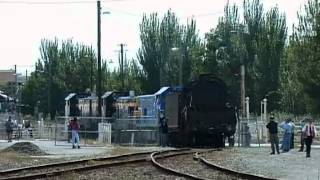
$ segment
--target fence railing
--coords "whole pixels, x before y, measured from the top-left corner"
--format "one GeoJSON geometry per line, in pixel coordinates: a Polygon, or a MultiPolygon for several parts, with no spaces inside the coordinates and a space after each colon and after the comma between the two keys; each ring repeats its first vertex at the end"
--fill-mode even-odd
{"type": "MultiPolygon", "coordinates": [[[[240,146],[247,146],[252,143],[261,145],[259,144],[269,143],[269,135],[268,130],[266,126],[269,121],[261,121],[261,117],[253,117],[249,119],[242,119],[237,126],[236,132],[235,134],[236,142],[238,142],[240,146]]],[[[299,137],[300,137],[302,126],[300,123],[296,123],[294,132],[295,138],[296,139],[300,141],[299,137]]],[[[278,134],[280,142],[282,141],[282,136],[283,138],[284,131],[282,128],[278,127],[278,134]]],[[[320,125],[319,123],[315,124],[315,125],[318,131],[320,131],[320,125]]],[[[314,139],[319,142],[320,138],[320,137],[319,136],[314,139]]],[[[278,122],[279,126],[283,122],[278,122]]]]}

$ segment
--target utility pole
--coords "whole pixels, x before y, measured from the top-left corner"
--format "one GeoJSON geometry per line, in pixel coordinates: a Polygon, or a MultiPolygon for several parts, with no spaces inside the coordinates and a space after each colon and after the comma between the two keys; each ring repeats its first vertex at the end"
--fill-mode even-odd
{"type": "MultiPolygon", "coordinates": [[[[15,86],[14,90],[15,104],[15,110],[16,114],[15,112],[16,115],[15,115],[17,119],[17,116],[19,116],[19,112],[17,112],[18,110],[17,102],[18,98],[18,81],[17,76],[18,78],[17,69],[17,65],[14,65],[15,77],[15,86]]],[[[19,118],[20,120],[20,117],[19,118]]]]}
{"type": "Polygon", "coordinates": [[[91,63],[90,68],[90,91],[92,94],[93,90],[93,58],[91,55],[90,60],[91,63]]]}
{"type": "MultiPolygon", "coordinates": [[[[93,58],[94,57],[90,56],[91,65],[90,66],[90,94],[92,97],[93,89],[93,58]]],[[[89,115],[91,118],[92,114],[92,100],[90,100],[89,111],[89,115]]]]}
{"type": "Polygon", "coordinates": [[[17,65],[14,65],[15,77],[15,90],[14,95],[15,93],[15,97],[17,97],[18,84],[17,75],[18,77],[17,72],[17,65]]]}
{"type": "Polygon", "coordinates": [[[183,69],[182,70],[183,66],[182,68],[183,62],[182,63],[183,59],[183,56],[179,56],[181,55],[177,56],[179,57],[179,86],[182,86],[183,85],[182,81],[182,77],[183,69]]]}
{"type": "Polygon", "coordinates": [[[121,83],[121,89],[124,90],[124,71],[123,73],[124,69],[123,58],[124,53],[123,49],[124,45],[122,42],[120,45],[120,52],[121,56],[120,63],[120,69],[121,83]]]}
{"type": "Polygon", "coordinates": [[[98,0],[97,3],[97,45],[98,51],[97,49],[98,57],[98,80],[97,87],[98,105],[98,116],[99,116],[103,115],[101,113],[101,79],[101,11],[101,7],[100,0],[98,0]]]}
{"type": "Polygon", "coordinates": [[[51,94],[52,78],[51,65],[51,61],[49,58],[48,65],[49,80],[48,85],[48,107],[49,119],[52,120],[51,111],[51,94]]]}

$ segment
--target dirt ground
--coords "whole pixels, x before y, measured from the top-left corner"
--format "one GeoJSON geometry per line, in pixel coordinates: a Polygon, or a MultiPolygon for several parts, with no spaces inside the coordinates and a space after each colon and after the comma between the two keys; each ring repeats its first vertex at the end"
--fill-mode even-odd
{"type": "MultiPolygon", "coordinates": [[[[211,153],[205,154],[205,157],[213,162],[232,169],[255,174],[259,174],[264,176],[273,177],[277,179],[292,180],[320,180],[320,149],[318,145],[317,148],[313,148],[311,154],[311,158],[306,158],[306,152],[298,152],[298,148],[292,150],[288,153],[283,153],[279,155],[270,155],[270,147],[262,147],[240,148],[236,147],[232,148],[226,148],[221,151],[215,151],[211,153]]],[[[46,156],[41,156],[37,157],[24,154],[20,154],[13,152],[0,152],[0,171],[6,169],[29,166],[71,160],[87,158],[91,157],[108,156],[128,153],[141,151],[160,150],[162,149],[158,147],[151,148],[141,147],[131,147],[114,146],[110,147],[99,148],[99,153],[88,156],[84,156],[85,153],[74,156],[63,156],[63,158],[56,158],[57,154],[46,156]]],[[[48,152],[46,149],[40,148],[46,152],[48,152]]],[[[81,149],[85,152],[86,148],[81,149]]],[[[90,150],[94,152],[94,149],[90,150]]]]}
{"type": "MultiPolygon", "coordinates": [[[[15,150],[8,151],[4,151],[5,148],[10,147],[14,145],[13,143],[9,145],[5,143],[0,144],[0,171],[15,168],[31,166],[51,163],[55,163],[64,161],[77,160],[98,157],[102,157],[118,155],[137,152],[148,151],[154,151],[160,148],[156,147],[126,147],[118,146],[106,147],[92,148],[84,147],[79,150],[79,149],[72,150],[69,146],[65,147],[63,146],[57,147],[56,152],[54,152],[54,146],[50,147],[46,146],[40,146],[38,147],[49,155],[36,154],[22,153],[19,151],[13,151],[15,150]],[[52,148],[49,152],[48,148],[52,148]],[[90,154],[87,154],[88,151],[90,151],[90,154]],[[96,153],[94,152],[96,148],[96,153]]],[[[40,145],[39,141],[37,144],[40,145]]]]}
{"type": "Polygon", "coordinates": [[[257,174],[269,177],[273,177],[277,179],[290,180],[320,180],[320,149],[312,149],[311,158],[306,158],[306,152],[298,152],[298,149],[294,149],[287,153],[282,153],[278,155],[270,155],[271,150],[267,146],[262,148],[241,148],[225,149],[222,151],[216,151],[204,156],[213,162],[221,165],[228,168],[240,171],[250,173],[257,174]]]}

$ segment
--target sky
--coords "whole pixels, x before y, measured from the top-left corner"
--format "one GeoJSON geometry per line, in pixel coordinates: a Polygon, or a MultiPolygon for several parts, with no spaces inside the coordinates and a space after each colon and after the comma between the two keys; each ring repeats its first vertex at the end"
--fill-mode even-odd
{"type": "MultiPolygon", "coordinates": [[[[20,0],[0,0],[0,70],[11,69],[16,65],[19,72],[25,75],[26,71],[30,72],[34,70],[34,64],[40,56],[39,49],[41,38],[54,39],[55,37],[61,40],[71,39],[75,42],[79,42],[91,46],[96,50],[97,44],[97,7],[96,0],[20,0]]],[[[228,0],[101,0],[102,12],[111,12],[101,16],[101,40],[102,58],[107,60],[109,67],[117,67],[118,51],[120,48],[119,44],[124,42],[128,60],[136,57],[136,53],[140,45],[139,34],[139,23],[141,22],[143,13],[150,14],[148,13],[157,12],[162,15],[169,9],[176,13],[181,23],[186,23],[192,16],[196,19],[198,31],[201,37],[212,28],[216,26],[219,17],[223,16],[223,9],[228,0]],[[111,59],[114,63],[109,63],[111,59]]],[[[277,5],[281,12],[285,12],[287,17],[287,23],[290,28],[293,23],[297,23],[297,12],[307,0],[262,0],[266,9],[277,5]]],[[[235,3],[241,6],[244,0],[229,0],[230,4],[235,3]]]]}

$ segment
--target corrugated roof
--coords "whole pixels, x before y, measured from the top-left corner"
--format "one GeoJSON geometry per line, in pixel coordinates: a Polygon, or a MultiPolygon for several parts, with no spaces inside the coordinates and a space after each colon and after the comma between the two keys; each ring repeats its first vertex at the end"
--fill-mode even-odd
{"type": "Polygon", "coordinates": [[[101,98],[106,98],[112,94],[114,92],[112,91],[108,91],[106,92],[105,92],[101,98]]]}
{"type": "Polygon", "coordinates": [[[153,95],[160,95],[169,89],[171,87],[163,87],[158,91],[153,95]]]}
{"type": "Polygon", "coordinates": [[[144,95],[136,96],[139,98],[146,98],[155,97],[155,94],[150,94],[152,95],[144,95]]]}
{"type": "Polygon", "coordinates": [[[70,93],[65,99],[67,102],[69,100],[77,94],[75,93],[70,93]]]}
{"type": "Polygon", "coordinates": [[[0,96],[6,99],[8,98],[8,96],[4,94],[1,94],[0,92],[0,96]]]}
{"type": "Polygon", "coordinates": [[[99,98],[96,96],[91,96],[93,95],[83,98],[79,98],[81,99],[86,100],[95,100],[99,98]]]}
{"type": "Polygon", "coordinates": [[[4,99],[11,101],[14,99],[2,93],[0,93],[0,97],[2,97],[4,99]]]}

